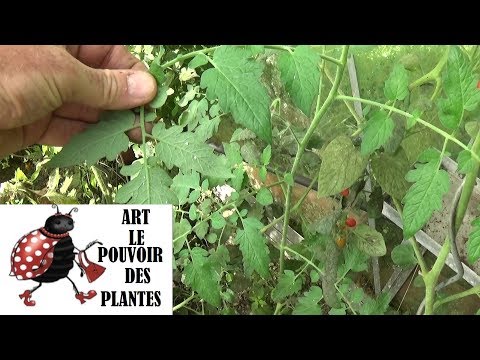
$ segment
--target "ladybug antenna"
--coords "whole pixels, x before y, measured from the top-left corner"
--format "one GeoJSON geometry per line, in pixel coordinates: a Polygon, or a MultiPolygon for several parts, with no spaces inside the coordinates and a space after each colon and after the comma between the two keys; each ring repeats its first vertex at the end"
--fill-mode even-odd
{"type": "Polygon", "coordinates": [[[68,214],[69,215],[71,215],[72,211],[77,212],[78,212],[78,208],[77,207],[73,207],[75,208],[72,208],[68,214]]]}
{"type": "Polygon", "coordinates": [[[58,206],[59,205],[53,204],[52,203],[52,208],[56,208],[57,211],[56,212],[58,215],[60,212],[58,206]]]}

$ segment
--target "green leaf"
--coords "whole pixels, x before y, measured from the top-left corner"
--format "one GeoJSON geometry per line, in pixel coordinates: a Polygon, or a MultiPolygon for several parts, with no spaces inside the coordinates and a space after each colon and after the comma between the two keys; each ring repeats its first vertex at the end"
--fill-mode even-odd
{"type": "Polygon", "coordinates": [[[179,172],[174,178],[171,186],[171,190],[177,195],[179,201],[178,205],[183,205],[187,202],[188,196],[191,190],[199,189],[199,185],[200,177],[197,172],[193,172],[190,174],[183,174],[179,172]]]}
{"type": "Polygon", "coordinates": [[[210,100],[214,99],[218,99],[220,106],[225,113],[231,112],[235,121],[236,122],[251,130],[262,139],[269,143],[272,141],[272,135],[270,113],[270,99],[264,86],[261,82],[261,78],[263,70],[263,65],[249,58],[249,52],[241,48],[230,46],[222,46],[215,51],[212,62],[213,68],[208,69],[201,75],[201,88],[207,88],[207,96],[210,100]]]}
{"type": "Polygon", "coordinates": [[[366,271],[368,268],[368,255],[362,252],[359,248],[352,246],[348,246],[343,250],[344,259],[344,263],[345,269],[343,269],[342,273],[349,271],[357,272],[366,271]]]}
{"type": "Polygon", "coordinates": [[[157,166],[147,166],[148,170],[148,182],[147,179],[147,169],[142,165],[137,175],[121,187],[117,192],[115,200],[116,203],[145,204],[169,204],[178,205],[179,201],[176,195],[169,188],[172,183],[172,180],[166,172],[161,168],[157,166]]]}
{"type": "Polygon", "coordinates": [[[477,135],[480,130],[480,123],[477,121],[470,121],[465,123],[465,130],[470,137],[474,139],[477,135]]]}
{"type": "Polygon", "coordinates": [[[204,221],[205,222],[201,222],[197,223],[196,227],[194,230],[195,234],[197,235],[199,239],[205,239],[206,234],[208,233],[209,227],[208,222],[204,221]]]}
{"type": "Polygon", "coordinates": [[[255,133],[248,129],[247,129],[240,128],[236,129],[232,135],[230,142],[241,141],[252,139],[255,139],[256,137],[255,133]]]}
{"type": "Polygon", "coordinates": [[[286,173],[284,176],[284,180],[286,184],[292,186],[292,187],[294,186],[294,182],[293,175],[290,173],[286,173]]]}
{"type": "Polygon", "coordinates": [[[211,244],[212,244],[216,242],[218,237],[216,233],[209,233],[208,235],[207,233],[206,240],[211,244]]]}
{"type": "Polygon", "coordinates": [[[308,292],[305,292],[303,296],[298,299],[298,303],[292,313],[294,315],[320,315],[323,313],[319,303],[323,297],[323,292],[321,288],[317,286],[312,286],[308,292]]]}
{"type": "Polygon", "coordinates": [[[357,304],[361,302],[365,296],[364,290],[362,288],[358,288],[354,290],[353,291],[351,295],[351,300],[353,303],[357,303],[357,304]]]}
{"type": "MultiPolygon", "coordinates": [[[[373,219],[377,219],[382,217],[383,205],[384,201],[382,189],[380,186],[375,186],[373,189],[369,199],[367,203],[367,211],[368,217],[373,219]]],[[[398,198],[401,199],[402,197],[398,198]]]]}
{"type": "Polygon", "coordinates": [[[310,279],[312,283],[315,283],[319,281],[320,279],[320,275],[317,271],[313,270],[311,270],[310,273],[310,279]]]}
{"type": "Polygon", "coordinates": [[[270,163],[271,155],[271,146],[269,145],[263,150],[261,158],[262,162],[263,165],[267,165],[270,163]]]}
{"type": "Polygon", "coordinates": [[[341,307],[343,308],[331,308],[328,313],[330,315],[346,315],[346,311],[345,307],[341,307]]]}
{"type": "Polygon", "coordinates": [[[273,202],[273,197],[269,189],[265,188],[261,188],[258,192],[256,196],[256,200],[262,205],[265,206],[271,205],[273,202]]]}
{"type": "Polygon", "coordinates": [[[204,142],[211,138],[218,130],[218,129],[221,119],[220,117],[216,117],[210,120],[206,117],[201,119],[200,120],[200,125],[196,128],[195,133],[196,136],[199,142],[204,142]]]}
{"type": "Polygon", "coordinates": [[[467,243],[467,254],[469,263],[472,264],[477,261],[480,257],[480,218],[475,218],[471,224],[472,226],[467,243]]]}
{"type": "Polygon", "coordinates": [[[187,265],[184,270],[185,280],[185,284],[190,287],[199,294],[200,297],[213,306],[218,307],[221,305],[221,297],[220,295],[221,289],[219,285],[219,276],[209,260],[207,251],[199,247],[195,247],[191,251],[192,262],[187,265]]]}
{"type": "Polygon", "coordinates": [[[400,244],[394,247],[391,253],[391,257],[393,262],[397,265],[404,267],[415,265],[417,262],[412,245],[409,243],[405,244],[400,244]]]}
{"type": "Polygon", "coordinates": [[[152,135],[157,139],[156,154],[169,168],[173,165],[179,167],[182,172],[187,172],[191,170],[197,171],[202,174],[219,178],[230,178],[232,175],[225,165],[220,156],[213,155],[213,149],[203,142],[199,142],[195,134],[188,132],[182,132],[182,127],[178,126],[173,126],[168,129],[164,128],[163,124],[156,124],[152,131],[152,135]]]}
{"type": "Polygon", "coordinates": [[[414,183],[408,191],[403,200],[405,205],[403,213],[404,237],[408,239],[414,235],[417,231],[421,229],[430,218],[434,211],[442,208],[442,196],[450,190],[450,182],[448,174],[445,170],[439,169],[439,161],[433,161],[425,164],[417,164],[415,169],[407,173],[406,180],[414,183]]]}
{"type": "Polygon", "coordinates": [[[462,52],[457,45],[451,48],[443,77],[443,87],[446,97],[439,99],[437,104],[439,109],[439,118],[442,124],[448,128],[453,129],[457,128],[463,117],[465,111],[474,111],[480,101],[480,92],[477,88],[477,77],[474,72],[471,64],[467,56],[462,52]]]}
{"type": "Polygon", "coordinates": [[[297,46],[293,52],[287,51],[283,51],[278,58],[278,67],[280,71],[281,80],[294,103],[305,115],[310,116],[313,103],[316,99],[318,93],[320,76],[319,65],[320,55],[309,46],[297,46]]]}
{"type": "Polygon", "coordinates": [[[46,164],[49,168],[62,167],[66,167],[83,164],[92,165],[105,156],[110,161],[114,160],[119,153],[128,149],[129,144],[129,140],[125,132],[134,127],[135,116],[133,112],[128,110],[121,111],[107,111],[102,113],[98,123],[92,124],[84,131],[72,137],[72,138],[66,146],[46,164]]]}
{"type": "Polygon", "coordinates": [[[191,226],[187,219],[181,219],[180,223],[175,222],[173,226],[173,238],[178,240],[173,243],[174,253],[175,254],[179,252],[183,247],[183,246],[192,227],[191,226]],[[182,234],[187,234],[185,235],[182,234]]]}
{"type": "Polygon", "coordinates": [[[191,101],[188,107],[182,114],[179,118],[179,124],[183,127],[188,124],[188,130],[193,130],[203,118],[208,118],[206,114],[208,110],[208,101],[204,98],[199,101],[195,100],[191,101]]]}
{"type": "Polygon", "coordinates": [[[466,174],[469,172],[473,171],[475,167],[475,161],[472,157],[470,152],[466,150],[462,150],[458,155],[457,161],[458,165],[458,167],[457,171],[460,173],[466,174]]]}
{"type": "Polygon", "coordinates": [[[384,150],[388,153],[393,154],[397,152],[402,142],[405,137],[406,129],[406,123],[405,119],[401,117],[397,114],[392,115],[392,119],[394,123],[394,128],[392,134],[387,141],[383,146],[384,150]]]}
{"type": "Polygon", "coordinates": [[[237,194],[242,188],[244,177],[245,172],[243,168],[240,167],[233,170],[233,177],[231,180],[231,186],[236,190],[237,194]]]}
{"type": "Polygon", "coordinates": [[[240,147],[238,143],[223,143],[224,151],[227,158],[227,161],[230,166],[233,166],[239,164],[243,163],[243,159],[240,151],[240,147]]]}
{"type": "Polygon", "coordinates": [[[197,201],[201,194],[201,191],[199,190],[195,190],[191,192],[188,197],[188,203],[195,203],[193,202],[197,201]]]}
{"type": "Polygon", "coordinates": [[[165,85],[158,88],[157,93],[155,97],[149,104],[150,107],[155,109],[159,109],[160,108],[164,105],[166,101],[168,96],[167,93],[169,86],[165,85]]]}
{"type": "Polygon", "coordinates": [[[346,135],[341,135],[329,143],[326,147],[323,153],[318,182],[318,196],[330,196],[340,193],[343,189],[348,188],[362,175],[367,163],[367,158],[361,156],[354,146],[351,140],[346,135]]]}
{"type": "Polygon", "coordinates": [[[365,224],[360,224],[355,227],[353,231],[355,244],[359,250],[363,251],[366,254],[373,257],[378,257],[386,255],[386,247],[384,239],[381,233],[371,228],[365,224]]]}
{"type": "Polygon", "coordinates": [[[410,169],[410,163],[404,150],[401,147],[398,152],[393,155],[382,153],[373,157],[371,163],[372,172],[378,182],[384,191],[398,200],[402,200],[411,185],[405,180],[405,176],[410,169]]]}
{"type": "Polygon", "coordinates": [[[427,148],[419,155],[417,161],[422,163],[433,162],[437,162],[437,164],[440,160],[441,153],[438,149],[434,148],[427,148]]]}
{"type": "Polygon", "coordinates": [[[397,100],[401,101],[405,99],[409,92],[408,87],[409,84],[408,73],[404,66],[398,63],[397,63],[389,77],[385,82],[384,93],[387,99],[392,101],[397,100]]]}
{"type": "Polygon", "coordinates": [[[196,68],[204,65],[208,63],[208,59],[205,54],[197,54],[188,64],[188,68],[192,69],[196,69],[196,68]]]}
{"type": "Polygon", "coordinates": [[[226,225],[226,221],[224,217],[218,212],[214,212],[211,216],[210,221],[211,221],[211,225],[213,229],[221,229],[226,225]]]}
{"type": "Polygon", "coordinates": [[[269,250],[266,244],[265,237],[258,231],[264,226],[257,218],[251,217],[245,218],[247,219],[242,219],[243,229],[238,230],[235,241],[239,246],[243,256],[243,262],[246,275],[249,276],[255,271],[264,278],[269,278],[270,275],[269,270],[269,264],[270,260],[269,255],[269,250]]]}
{"type": "Polygon", "coordinates": [[[301,278],[295,278],[294,272],[290,270],[285,270],[283,274],[279,277],[278,282],[276,286],[273,290],[271,296],[273,301],[279,302],[287,297],[292,295],[300,291],[302,286],[302,282],[301,278]]]}
{"type": "Polygon", "coordinates": [[[392,134],[395,126],[395,124],[392,119],[388,116],[386,112],[381,110],[373,113],[372,117],[368,121],[366,126],[363,132],[363,137],[361,147],[361,155],[368,155],[376,150],[386,143],[392,134]]]}
{"type": "Polygon", "coordinates": [[[189,213],[189,219],[193,221],[197,219],[197,208],[195,204],[193,204],[190,206],[189,213]]]}

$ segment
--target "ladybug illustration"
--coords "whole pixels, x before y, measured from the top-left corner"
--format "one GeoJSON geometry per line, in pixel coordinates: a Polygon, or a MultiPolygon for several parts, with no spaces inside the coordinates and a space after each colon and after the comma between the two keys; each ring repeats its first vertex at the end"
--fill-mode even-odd
{"type": "Polygon", "coordinates": [[[68,279],[72,283],[75,294],[75,298],[79,300],[82,305],[86,299],[91,299],[97,295],[96,291],[91,290],[87,293],[79,292],[75,284],[68,276],[69,272],[73,267],[74,262],[78,265],[81,271],[81,277],[85,273],[89,282],[96,280],[106,269],[96,264],[88,267],[82,260],[82,255],[86,258],[84,253],[88,248],[97,243],[101,243],[96,240],[87,245],[85,249],[81,251],[74,246],[68,231],[74,230],[74,222],[71,215],[72,211],[78,212],[78,208],[73,208],[69,213],[61,214],[57,205],[51,206],[57,209],[56,213],[47,219],[44,226],[25,235],[19,239],[13,249],[11,257],[11,276],[15,276],[19,280],[32,280],[38,282],[37,286],[19,295],[20,299],[23,299],[26,306],[33,306],[37,303],[31,299],[32,294],[45,283],[52,283],[64,278],[68,279]],[[78,256],[79,262],[74,258],[78,256]]]}

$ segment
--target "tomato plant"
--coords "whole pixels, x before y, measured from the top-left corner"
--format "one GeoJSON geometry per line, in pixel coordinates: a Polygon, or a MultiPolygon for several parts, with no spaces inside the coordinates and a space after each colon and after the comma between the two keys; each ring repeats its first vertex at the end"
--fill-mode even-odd
{"type": "MultiPolygon", "coordinates": [[[[131,110],[103,112],[101,121],[77,136],[63,149],[36,148],[46,160],[37,168],[50,170],[51,184],[46,187],[60,197],[46,197],[53,202],[105,202],[174,205],[174,312],[179,313],[208,314],[369,314],[395,313],[385,292],[374,296],[372,286],[359,285],[362,274],[368,274],[371,258],[385,257],[389,250],[393,261],[400,265],[419,265],[424,286],[424,303],[419,312],[432,315],[441,305],[480,292],[478,286],[447,297],[439,297],[437,291],[449,284],[438,280],[461,226],[480,166],[479,103],[479,47],[446,46],[433,50],[435,63],[422,63],[415,53],[405,53],[393,63],[385,63],[378,54],[369,89],[361,86],[362,97],[347,95],[351,90],[346,68],[349,56],[375,51],[371,47],[349,46],[134,46],[130,50],[146,63],[159,84],[157,95],[150,104],[131,110]],[[453,224],[433,265],[428,265],[414,236],[439,209],[452,183],[441,161],[447,156],[456,157],[464,183],[452,205],[453,224]],[[395,245],[373,221],[381,217],[384,200],[395,207],[403,218],[402,244],[395,245]],[[143,143],[131,144],[125,132],[140,125],[143,143]],[[65,180],[89,174],[88,186],[80,181],[81,194],[65,180]],[[115,159],[124,151],[133,151],[135,160],[127,165],[115,159]],[[302,234],[302,241],[293,243],[289,237],[292,229],[302,234]],[[274,230],[281,234],[276,243],[268,235],[274,230]],[[64,180],[59,189],[60,173],[64,180]]],[[[467,245],[468,261],[472,263],[480,258],[480,219],[475,220],[467,245]]],[[[4,196],[18,193],[18,184],[29,180],[17,171],[4,196]]],[[[25,197],[35,202],[27,187],[25,197]]],[[[11,195],[6,201],[17,202],[11,195]]]]}

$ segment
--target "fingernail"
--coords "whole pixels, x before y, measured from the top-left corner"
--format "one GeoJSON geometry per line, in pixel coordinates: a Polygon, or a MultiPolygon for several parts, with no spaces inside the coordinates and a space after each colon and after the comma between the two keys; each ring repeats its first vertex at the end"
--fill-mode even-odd
{"type": "Polygon", "coordinates": [[[154,78],[149,74],[145,72],[141,71],[137,71],[127,77],[128,94],[133,97],[138,98],[148,98],[153,96],[155,89],[156,84],[154,78]]]}

